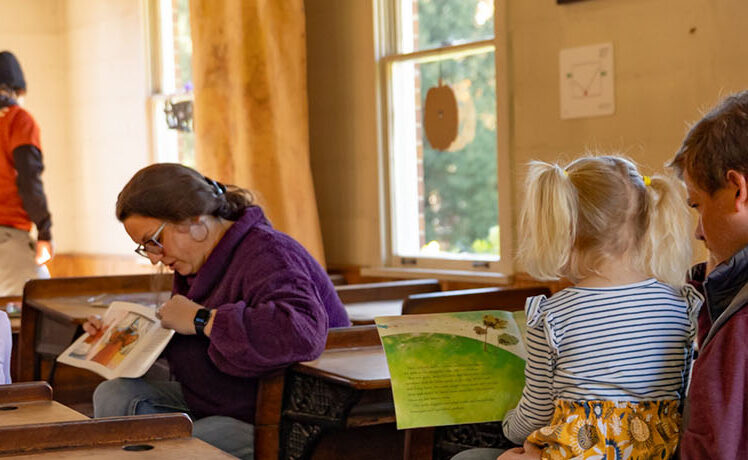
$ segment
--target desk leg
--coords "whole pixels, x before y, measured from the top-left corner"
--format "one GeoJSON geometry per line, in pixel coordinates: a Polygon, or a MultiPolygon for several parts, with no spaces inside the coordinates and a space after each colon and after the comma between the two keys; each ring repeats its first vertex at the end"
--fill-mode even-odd
{"type": "Polygon", "coordinates": [[[280,451],[279,458],[283,460],[301,460],[310,458],[316,445],[322,436],[328,429],[345,428],[348,415],[352,407],[357,403],[361,396],[359,391],[347,386],[337,384],[312,376],[293,372],[289,372],[286,382],[281,422],[280,451]]]}
{"type": "Polygon", "coordinates": [[[35,375],[38,365],[38,356],[36,355],[35,346],[37,334],[37,325],[40,319],[40,312],[36,309],[24,303],[21,312],[22,318],[19,339],[19,348],[17,368],[17,374],[20,381],[28,381],[39,380],[39,376],[35,375]]]}
{"type": "Polygon", "coordinates": [[[405,432],[405,442],[403,460],[432,459],[433,455],[434,433],[433,427],[426,427],[428,428],[407,429],[405,432]]]}

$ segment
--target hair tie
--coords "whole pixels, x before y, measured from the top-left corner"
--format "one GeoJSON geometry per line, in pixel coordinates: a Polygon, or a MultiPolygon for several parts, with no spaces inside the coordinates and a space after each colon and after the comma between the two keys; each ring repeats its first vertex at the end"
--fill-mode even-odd
{"type": "Polygon", "coordinates": [[[214,192],[217,197],[221,195],[226,191],[226,186],[214,180],[209,178],[206,176],[204,176],[205,181],[214,188],[214,192]]]}
{"type": "Polygon", "coordinates": [[[645,187],[649,187],[651,184],[651,180],[650,176],[642,176],[642,179],[644,183],[645,187]]]}
{"type": "Polygon", "coordinates": [[[568,177],[568,173],[566,169],[562,169],[562,171],[565,177],[568,177]]]}

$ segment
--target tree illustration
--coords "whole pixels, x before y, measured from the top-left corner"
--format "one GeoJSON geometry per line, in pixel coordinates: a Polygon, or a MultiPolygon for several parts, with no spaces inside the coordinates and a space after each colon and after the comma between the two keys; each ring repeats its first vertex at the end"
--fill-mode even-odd
{"type": "Polygon", "coordinates": [[[508,321],[497,318],[492,315],[483,315],[483,326],[486,327],[476,326],[474,328],[474,332],[478,335],[484,335],[484,343],[483,350],[486,351],[488,331],[489,328],[496,330],[505,328],[508,321]]]}
{"type": "Polygon", "coordinates": [[[487,333],[487,328],[484,328],[480,326],[476,326],[474,327],[474,331],[477,335],[481,336],[480,335],[486,336],[484,338],[484,348],[483,346],[484,351],[486,351],[487,333]]]}
{"type": "Polygon", "coordinates": [[[506,333],[502,334],[498,336],[498,341],[499,345],[509,346],[514,345],[518,343],[518,339],[514,336],[510,334],[506,333]]]}

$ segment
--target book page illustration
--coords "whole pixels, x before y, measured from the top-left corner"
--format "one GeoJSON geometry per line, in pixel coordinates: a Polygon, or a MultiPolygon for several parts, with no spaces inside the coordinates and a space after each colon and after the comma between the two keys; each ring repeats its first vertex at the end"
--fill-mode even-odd
{"type": "Polygon", "coordinates": [[[398,429],[501,420],[508,409],[513,408],[519,400],[524,386],[524,369],[526,354],[524,343],[524,331],[525,321],[523,312],[488,311],[378,317],[376,321],[389,366],[398,429]]]}
{"type": "Polygon", "coordinates": [[[155,316],[155,308],[125,302],[113,302],[102,318],[103,325],[96,335],[83,334],[57,358],[59,362],[93,371],[108,379],[119,377],[138,377],[143,375],[155,361],[168,343],[174,331],[162,328],[159,321],[155,316]]]}

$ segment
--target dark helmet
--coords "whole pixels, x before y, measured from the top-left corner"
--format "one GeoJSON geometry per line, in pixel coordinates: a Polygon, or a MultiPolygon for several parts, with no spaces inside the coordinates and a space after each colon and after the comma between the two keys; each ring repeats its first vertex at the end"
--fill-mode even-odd
{"type": "Polygon", "coordinates": [[[2,51],[0,54],[0,86],[5,86],[15,91],[26,91],[26,84],[20,64],[14,55],[8,51],[2,51]]]}

